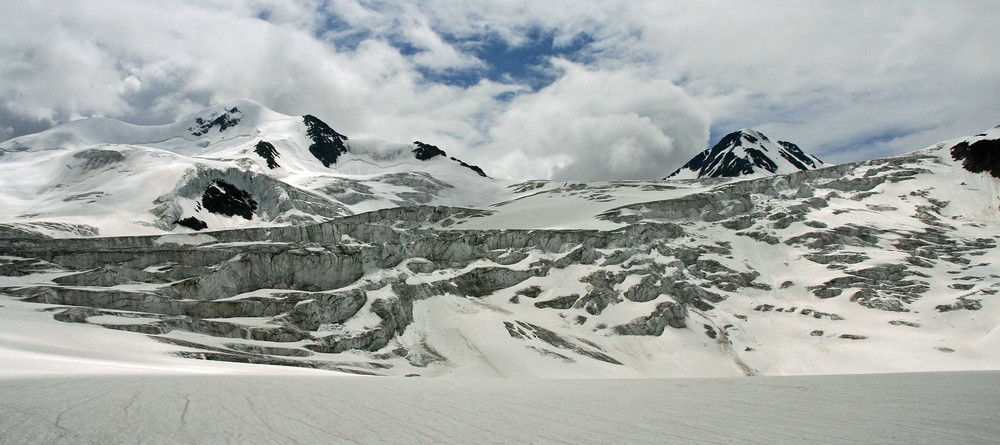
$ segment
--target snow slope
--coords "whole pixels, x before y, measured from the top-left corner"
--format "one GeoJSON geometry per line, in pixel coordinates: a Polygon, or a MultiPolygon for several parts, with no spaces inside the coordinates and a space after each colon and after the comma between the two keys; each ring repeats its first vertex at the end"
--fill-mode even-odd
{"type": "Polygon", "coordinates": [[[498,188],[480,171],[425,143],[396,144],[375,140],[354,140],[340,134],[313,116],[295,117],[280,115],[250,100],[241,100],[221,106],[215,106],[165,126],[139,126],[108,119],[89,119],[67,123],[37,134],[0,142],[0,167],[6,172],[0,180],[0,224],[22,232],[56,236],[152,234],[207,229],[220,229],[315,223],[350,214],[403,205],[469,205],[483,200],[482,195],[498,188]],[[205,193],[212,189],[235,191],[221,194],[224,200],[235,201],[237,209],[205,208],[205,193]],[[419,149],[428,154],[417,158],[419,149]],[[217,186],[219,180],[230,186],[217,186]]]}
{"type": "MultiPolygon", "coordinates": [[[[496,195],[507,199],[476,209],[436,206],[394,207],[337,218],[318,224],[140,237],[55,239],[16,238],[0,245],[0,291],[11,301],[4,312],[22,304],[50,310],[52,327],[88,325],[111,329],[116,336],[140,336],[157,358],[167,349],[177,357],[322,369],[360,374],[483,377],[683,377],[977,370],[1000,367],[1000,312],[996,308],[1000,187],[989,154],[1000,137],[1000,128],[979,135],[945,142],[903,156],[734,182],[715,179],[603,183],[527,182],[510,185],[496,195]]],[[[348,166],[351,153],[337,160],[348,166]]]]}
{"type": "Polygon", "coordinates": [[[346,139],[322,123],[279,115],[240,101],[165,127],[137,127],[112,121],[77,123],[1,144],[3,218],[0,235],[0,442],[244,442],[562,442],[995,442],[1000,338],[1000,155],[1000,127],[892,158],[731,181],[717,178],[610,182],[494,181],[423,143],[404,145],[346,139]]]}

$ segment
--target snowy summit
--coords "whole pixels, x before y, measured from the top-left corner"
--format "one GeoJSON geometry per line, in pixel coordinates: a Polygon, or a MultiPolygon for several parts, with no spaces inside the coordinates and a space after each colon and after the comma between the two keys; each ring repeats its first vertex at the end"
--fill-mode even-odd
{"type": "Polygon", "coordinates": [[[742,129],[725,136],[714,146],[697,155],[677,170],[670,174],[666,179],[691,179],[712,178],[757,177],[789,173],[820,168],[826,165],[815,156],[806,154],[794,143],[783,141],[773,142],[767,136],[753,129],[742,129]]]}
{"type": "Polygon", "coordinates": [[[134,235],[190,230],[239,228],[278,224],[303,224],[390,207],[422,204],[469,205],[479,201],[478,193],[493,186],[483,169],[449,156],[435,145],[417,141],[411,144],[348,138],[315,116],[286,116],[275,112],[254,101],[242,99],[183,117],[171,125],[141,126],[110,119],[84,119],[0,143],[0,165],[4,170],[4,181],[0,183],[0,202],[9,218],[0,222],[16,222],[23,233],[68,233],[78,235],[134,235]]]}

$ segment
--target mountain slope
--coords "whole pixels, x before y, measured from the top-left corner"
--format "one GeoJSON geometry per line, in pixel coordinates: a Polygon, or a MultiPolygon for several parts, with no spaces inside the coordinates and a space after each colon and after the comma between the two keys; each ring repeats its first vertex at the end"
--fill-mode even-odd
{"type": "MultiPolygon", "coordinates": [[[[50,329],[94,325],[114,330],[146,360],[176,365],[183,359],[265,364],[363,374],[499,377],[655,377],[812,374],[995,369],[1000,368],[1000,277],[995,270],[1000,260],[1000,178],[993,176],[1000,128],[979,135],[946,142],[902,156],[734,182],[662,181],[583,183],[532,181],[509,185],[498,202],[475,209],[441,206],[394,207],[306,225],[94,239],[12,239],[0,245],[0,294],[7,295],[0,311],[50,310],[50,329]]],[[[217,191],[249,206],[246,198],[219,185],[217,191]]],[[[334,164],[344,169],[350,156],[363,156],[348,150],[334,164]]],[[[433,148],[417,146],[419,157],[436,152],[433,148]]],[[[34,344],[21,333],[19,344],[34,344]]]]}
{"type": "Polygon", "coordinates": [[[751,129],[743,129],[727,135],[711,148],[697,155],[677,170],[669,175],[666,179],[689,179],[743,177],[757,177],[778,174],[786,174],[798,171],[809,170],[824,167],[824,163],[814,156],[805,154],[796,144],[783,141],[773,142],[763,134],[751,129]]]}
{"type": "Polygon", "coordinates": [[[429,143],[394,144],[376,140],[351,140],[314,116],[293,117],[281,115],[247,99],[211,108],[164,126],[139,126],[108,119],[90,119],[63,124],[50,130],[0,143],[0,165],[7,173],[0,184],[0,222],[9,231],[57,236],[88,234],[123,235],[313,223],[336,217],[388,207],[425,204],[467,205],[480,200],[481,193],[497,188],[481,169],[445,155],[444,150],[428,151],[429,143]]]}

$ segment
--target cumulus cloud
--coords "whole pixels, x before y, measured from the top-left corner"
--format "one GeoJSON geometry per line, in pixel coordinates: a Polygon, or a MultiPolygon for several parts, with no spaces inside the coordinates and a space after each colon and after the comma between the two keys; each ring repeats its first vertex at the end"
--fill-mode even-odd
{"type": "Polygon", "coordinates": [[[168,3],[151,1],[52,0],[37,2],[0,2],[0,137],[14,136],[79,117],[106,116],[138,123],[163,123],[216,103],[247,96],[285,114],[316,114],[346,134],[400,141],[427,140],[500,176],[581,179],[653,178],[666,174],[723,132],[753,126],[776,138],[794,141],[828,161],[843,162],[909,151],[945,139],[973,133],[1000,123],[1000,28],[986,25],[1000,20],[1000,12],[990,0],[951,2],[896,0],[846,5],[838,1],[803,2],[779,0],[745,3],[711,0],[669,2],[647,1],[516,0],[473,4],[458,0],[419,0],[405,5],[381,0],[180,0],[168,3]],[[535,69],[547,73],[543,84],[514,76],[486,78],[494,61],[481,49],[498,38],[506,49],[530,48],[539,35],[551,40],[550,52],[535,69]]]}
{"type": "Polygon", "coordinates": [[[562,73],[554,83],[537,92],[517,97],[505,112],[499,116],[490,132],[491,140],[488,150],[506,172],[531,172],[530,176],[572,180],[661,178],[669,174],[668,168],[686,160],[703,149],[708,136],[710,117],[697,103],[671,82],[628,70],[594,70],[566,61],[554,61],[562,73]]]}

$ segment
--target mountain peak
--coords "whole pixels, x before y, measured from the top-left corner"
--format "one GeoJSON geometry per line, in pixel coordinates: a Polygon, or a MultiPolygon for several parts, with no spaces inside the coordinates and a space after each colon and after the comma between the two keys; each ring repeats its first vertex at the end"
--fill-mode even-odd
{"type": "Polygon", "coordinates": [[[794,143],[783,141],[774,142],[761,132],[747,127],[726,135],[713,147],[698,154],[680,168],[666,178],[671,179],[688,179],[757,176],[792,173],[798,171],[820,168],[826,164],[814,156],[806,154],[794,143]]]}

